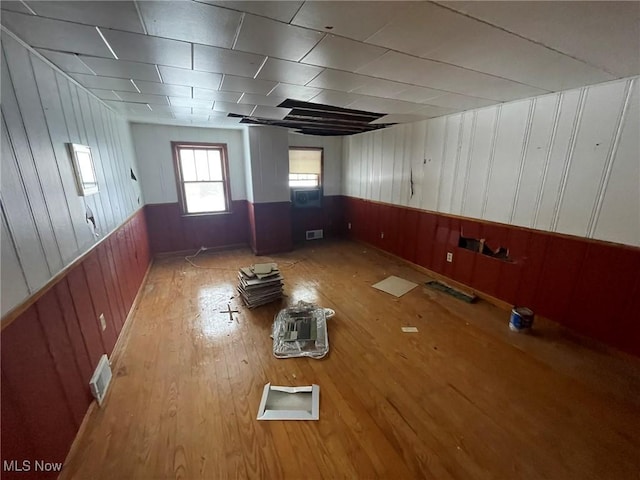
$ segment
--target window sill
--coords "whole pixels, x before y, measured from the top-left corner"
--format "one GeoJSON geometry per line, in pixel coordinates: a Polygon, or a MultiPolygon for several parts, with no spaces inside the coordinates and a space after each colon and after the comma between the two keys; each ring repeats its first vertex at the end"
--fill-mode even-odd
{"type": "Polygon", "coordinates": [[[200,217],[217,216],[221,216],[230,215],[234,213],[233,211],[229,210],[228,211],[214,212],[191,213],[181,213],[181,217],[200,217]]]}

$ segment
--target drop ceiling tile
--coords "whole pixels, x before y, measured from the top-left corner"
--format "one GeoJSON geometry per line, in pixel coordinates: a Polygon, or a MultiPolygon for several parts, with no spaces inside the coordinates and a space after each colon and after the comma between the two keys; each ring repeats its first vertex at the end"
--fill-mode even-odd
{"type": "Polygon", "coordinates": [[[103,100],[122,101],[123,99],[112,90],[94,89],[90,89],[88,90],[99,98],[103,100]]]}
{"type": "Polygon", "coordinates": [[[160,82],[160,78],[157,72],[155,65],[106,58],[85,56],[79,56],[80,60],[89,67],[96,75],[151,81],[160,82]]]}
{"type": "Polygon", "coordinates": [[[446,115],[460,111],[460,109],[456,108],[450,108],[428,105],[424,105],[412,113],[418,115],[425,115],[431,118],[446,115]]]}
{"type": "Polygon", "coordinates": [[[450,65],[414,57],[396,52],[388,52],[387,54],[359,70],[360,73],[416,85],[440,89],[472,96],[504,101],[547,93],[545,90],[504,79],[450,65]]]}
{"type": "Polygon", "coordinates": [[[11,12],[3,11],[1,23],[32,47],[38,47],[73,53],[79,53],[97,56],[113,57],[94,27],[65,22],[11,12]]]}
{"type": "Polygon", "coordinates": [[[323,37],[323,33],[313,31],[248,14],[244,19],[234,50],[258,53],[288,60],[298,61],[310,51],[323,37]]]}
{"type": "Polygon", "coordinates": [[[156,105],[152,105],[152,109],[154,112],[171,114],[172,113],[185,114],[189,114],[193,111],[191,107],[166,106],[156,105]]]}
{"type": "Polygon", "coordinates": [[[341,91],[329,90],[324,90],[316,96],[311,99],[310,102],[322,104],[342,107],[346,107],[355,101],[358,97],[358,95],[347,93],[341,91]]]}
{"type": "Polygon", "coordinates": [[[352,90],[352,92],[361,94],[388,98],[392,98],[396,95],[407,89],[408,85],[396,82],[374,78],[370,78],[364,85],[352,90]]]}
{"type": "Polygon", "coordinates": [[[116,91],[115,93],[120,97],[122,101],[130,102],[143,103],[147,103],[153,105],[169,105],[169,102],[167,96],[159,95],[154,95],[144,94],[129,92],[124,92],[116,91]]]}
{"type": "Polygon", "coordinates": [[[225,112],[238,114],[243,115],[250,115],[252,110],[254,109],[255,105],[241,104],[230,103],[228,102],[216,101],[214,105],[214,110],[221,112],[225,112]]]}
{"type": "Polygon", "coordinates": [[[134,113],[139,113],[146,114],[151,113],[151,109],[145,104],[124,102],[107,101],[106,103],[115,109],[121,112],[134,113]]]}
{"type": "Polygon", "coordinates": [[[398,123],[396,124],[405,123],[409,123],[416,122],[430,118],[434,116],[427,115],[405,114],[389,114],[372,121],[369,123],[374,125],[379,124],[398,123]]]}
{"type": "Polygon", "coordinates": [[[320,74],[315,79],[308,83],[308,86],[326,89],[345,91],[345,92],[356,89],[365,85],[371,79],[368,77],[348,72],[327,69],[320,74]]]}
{"type": "Polygon", "coordinates": [[[97,26],[140,33],[144,33],[135,5],[133,1],[118,1],[116,7],[113,1],[92,1],[88,2],[76,1],[31,1],[27,3],[39,16],[74,22],[92,26],[97,26]]]}
{"type": "Polygon", "coordinates": [[[170,85],[153,82],[137,81],[136,83],[142,94],[166,95],[184,97],[191,97],[192,91],[191,87],[179,85],[170,85]]]}
{"type": "Polygon", "coordinates": [[[187,115],[178,114],[174,114],[174,117],[179,120],[186,121],[188,121],[192,123],[203,123],[208,121],[209,117],[208,115],[195,115],[191,114],[187,115]]]}
{"type": "Polygon", "coordinates": [[[423,103],[432,98],[440,96],[447,93],[447,92],[440,90],[423,87],[412,86],[408,86],[406,89],[395,95],[393,98],[406,101],[419,103],[423,103]]]}
{"type": "Polygon", "coordinates": [[[231,48],[238,27],[240,23],[241,13],[205,4],[194,2],[143,1],[138,4],[149,35],[202,44],[231,48]]]}
{"type": "Polygon", "coordinates": [[[373,1],[348,1],[338,2],[324,1],[316,2],[312,1],[305,3],[295,16],[291,24],[310,28],[321,31],[326,31],[357,40],[364,40],[376,32],[411,4],[411,2],[403,2],[395,1],[391,2],[373,1]]]}
{"type": "Polygon", "coordinates": [[[196,70],[228,74],[249,77],[253,78],[264,61],[266,57],[265,56],[219,48],[196,44],[194,47],[194,69],[196,70]]]}
{"type": "Polygon", "coordinates": [[[37,51],[61,69],[67,73],[73,73],[94,74],[95,72],[90,69],[86,64],[81,61],[79,56],[74,54],[64,53],[42,49],[38,49],[37,51]]]}
{"type": "Polygon", "coordinates": [[[294,99],[298,100],[307,101],[321,92],[321,89],[317,88],[294,85],[283,83],[279,83],[275,89],[269,94],[275,96],[294,99]]]}
{"type": "Polygon", "coordinates": [[[266,95],[248,94],[243,94],[238,103],[242,104],[246,104],[264,106],[271,106],[275,107],[287,99],[284,97],[279,97],[274,95],[264,96],[266,95]]]}
{"type": "Polygon", "coordinates": [[[349,105],[349,109],[355,109],[380,113],[395,114],[401,114],[412,113],[423,105],[403,101],[383,98],[360,95],[354,102],[349,105]]]}
{"type": "Polygon", "coordinates": [[[243,0],[225,1],[203,0],[204,3],[255,14],[260,16],[274,19],[282,22],[289,23],[302,4],[302,1],[245,1],[243,0]]]}
{"type": "Polygon", "coordinates": [[[80,74],[69,74],[73,78],[86,88],[91,88],[122,91],[137,92],[137,91],[131,82],[127,79],[80,74]]]}
{"type": "Polygon", "coordinates": [[[168,39],[112,30],[102,30],[103,34],[114,50],[119,59],[125,60],[184,68],[191,68],[191,46],[189,43],[168,39]]]}
{"type": "Polygon", "coordinates": [[[253,93],[265,95],[269,93],[277,84],[276,82],[252,79],[244,77],[225,75],[220,89],[228,91],[248,93],[253,93]]]}
{"type": "Polygon", "coordinates": [[[227,92],[215,90],[211,90],[198,88],[193,88],[193,98],[198,99],[220,101],[224,101],[233,103],[237,102],[240,98],[242,94],[238,92],[227,92]]]}
{"type": "Polygon", "coordinates": [[[443,2],[449,7],[555,49],[575,58],[580,59],[619,76],[625,77],[640,74],[640,55],[638,55],[638,40],[640,36],[640,7],[637,2],[462,2],[443,2]]]}
{"type": "Polygon", "coordinates": [[[287,116],[290,113],[291,109],[287,108],[282,108],[266,106],[262,106],[258,105],[251,115],[254,117],[270,119],[275,119],[280,120],[287,116]]]}
{"type": "Polygon", "coordinates": [[[300,85],[305,85],[323,71],[323,68],[269,57],[268,59],[258,74],[256,78],[266,80],[270,80],[300,85]]]}
{"type": "Polygon", "coordinates": [[[195,115],[202,115],[211,116],[209,115],[218,116],[222,116],[226,115],[222,112],[216,112],[209,108],[201,108],[195,107],[191,109],[192,111],[191,113],[195,115]]]}
{"type": "Polygon", "coordinates": [[[26,7],[24,3],[16,0],[3,0],[0,4],[0,9],[10,11],[32,15],[32,12],[26,7]]]}
{"type": "Polygon", "coordinates": [[[210,100],[194,99],[183,97],[169,97],[172,106],[183,107],[201,108],[212,109],[213,107],[213,101],[210,100]]]}
{"type": "Polygon", "coordinates": [[[353,71],[367,64],[383,55],[387,50],[383,48],[331,35],[327,35],[324,39],[309,52],[302,60],[303,63],[345,70],[353,71]]]}
{"type": "Polygon", "coordinates": [[[429,105],[443,107],[460,110],[463,110],[488,106],[497,103],[495,100],[491,100],[452,93],[444,93],[446,94],[429,99],[424,102],[429,105]]]}
{"type": "Polygon", "coordinates": [[[165,83],[176,85],[182,85],[212,89],[218,89],[222,78],[221,74],[210,73],[164,66],[159,66],[159,70],[163,81],[165,83]]]}

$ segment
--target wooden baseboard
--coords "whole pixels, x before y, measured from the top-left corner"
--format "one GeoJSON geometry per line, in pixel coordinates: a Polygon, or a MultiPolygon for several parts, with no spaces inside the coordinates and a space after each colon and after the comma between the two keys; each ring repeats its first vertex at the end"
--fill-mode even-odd
{"type": "MultiPolygon", "coordinates": [[[[160,252],[154,254],[154,258],[164,258],[176,256],[184,256],[193,255],[197,253],[199,249],[190,249],[186,250],[183,250],[167,252],[160,252]]],[[[211,252],[232,250],[244,248],[251,248],[248,243],[239,243],[216,247],[205,247],[207,252],[211,252]]]]}
{"type": "Polygon", "coordinates": [[[376,251],[389,258],[396,260],[405,264],[416,270],[429,276],[467,294],[474,295],[504,310],[510,310],[514,307],[510,303],[492,296],[483,292],[473,289],[466,285],[456,281],[446,276],[428,269],[373,245],[363,241],[355,239],[351,239],[376,251]]]}

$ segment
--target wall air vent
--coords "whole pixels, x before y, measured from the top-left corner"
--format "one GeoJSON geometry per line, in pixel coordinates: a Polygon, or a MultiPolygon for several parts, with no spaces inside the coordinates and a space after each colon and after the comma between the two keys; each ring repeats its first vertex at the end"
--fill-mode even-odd
{"type": "Polygon", "coordinates": [[[101,406],[110,383],[112,376],[112,374],[107,355],[105,354],[100,359],[97,367],[90,381],[90,388],[99,405],[101,406]]]}
{"type": "Polygon", "coordinates": [[[317,230],[310,230],[306,231],[306,240],[310,240],[321,239],[323,238],[323,232],[322,228],[317,230]]]}

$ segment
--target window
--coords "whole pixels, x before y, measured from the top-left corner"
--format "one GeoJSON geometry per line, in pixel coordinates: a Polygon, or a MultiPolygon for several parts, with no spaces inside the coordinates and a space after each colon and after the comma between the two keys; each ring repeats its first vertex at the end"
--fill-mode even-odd
{"type": "Polygon", "coordinates": [[[182,143],[172,142],[180,202],[184,214],[197,214],[227,212],[230,210],[230,203],[227,152],[225,144],[182,143]]]}
{"type": "Polygon", "coordinates": [[[289,185],[292,188],[309,187],[315,188],[322,186],[321,180],[323,153],[323,148],[296,147],[289,149],[289,185]]]}
{"type": "Polygon", "coordinates": [[[78,195],[85,196],[98,193],[98,186],[90,146],[68,143],[69,151],[72,157],[78,195]]]}

